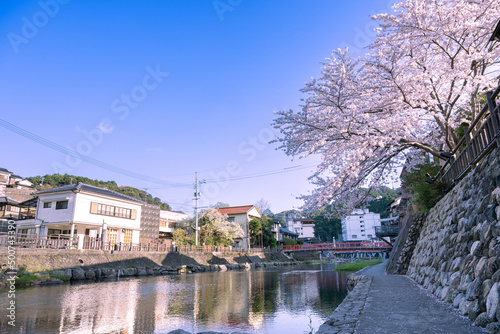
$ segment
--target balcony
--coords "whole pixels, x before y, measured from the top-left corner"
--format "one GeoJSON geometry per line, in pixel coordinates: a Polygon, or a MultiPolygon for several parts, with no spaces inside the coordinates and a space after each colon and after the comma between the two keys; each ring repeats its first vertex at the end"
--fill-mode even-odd
{"type": "Polygon", "coordinates": [[[377,237],[394,237],[398,235],[399,233],[400,228],[399,225],[390,225],[386,226],[376,226],[375,229],[375,233],[377,237]]]}

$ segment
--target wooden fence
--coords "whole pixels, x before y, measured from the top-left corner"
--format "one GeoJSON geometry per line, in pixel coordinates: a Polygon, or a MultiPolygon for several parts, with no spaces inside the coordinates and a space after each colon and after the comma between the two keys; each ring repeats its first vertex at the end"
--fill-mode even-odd
{"type": "Polygon", "coordinates": [[[500,147],[500,120],[499,109],[495,101],[500,92],[500,85],[495,90],[486,93],[487,101],[475,119],[470,125],[464,135],[452,151],[445,155],[449,155],[449,157],[433,180],[438,180],[444,184],[447,191],[457,183],[486,156],[496,147],[500,147]]]}

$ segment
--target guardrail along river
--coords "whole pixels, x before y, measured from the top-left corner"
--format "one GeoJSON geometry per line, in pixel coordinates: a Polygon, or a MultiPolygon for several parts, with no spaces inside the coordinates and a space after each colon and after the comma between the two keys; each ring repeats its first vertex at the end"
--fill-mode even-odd
{"type": "MultiPolygon", "coordinates": [[[[54,286],[18,288],[16,292],[16,328],[9,326],[5,314],[0,322],[0,333],[166,333],[175,329],[183,329],[193,333],[204,331],[259,333],[308,333],[312,327],[316,330],[342,301],[347,294],[345,273],[335,273],[333,264],[313,264],[307,265],[265,268],[248,271],[211,272],[183,275],[133,278],[87,283],[69,284],[54,286]]],[[[8,301],[6,289],[0,296],[1,313],[5,313],[8,301]]]]}

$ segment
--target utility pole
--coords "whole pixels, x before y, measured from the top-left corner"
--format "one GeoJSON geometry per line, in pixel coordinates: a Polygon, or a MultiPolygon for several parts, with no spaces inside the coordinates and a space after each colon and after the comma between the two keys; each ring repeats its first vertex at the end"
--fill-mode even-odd
{"type": "Polygon", "coordinates": [[[198,246],[198,201],[201,197],[201,192],[199,192],[199,186],[207,181],[203,180],[198,180],[197,173],[196,171],[195,173],[195,182],[194,186],[195,190],[194,196],[195,202],[195,245],[198,246]]]}

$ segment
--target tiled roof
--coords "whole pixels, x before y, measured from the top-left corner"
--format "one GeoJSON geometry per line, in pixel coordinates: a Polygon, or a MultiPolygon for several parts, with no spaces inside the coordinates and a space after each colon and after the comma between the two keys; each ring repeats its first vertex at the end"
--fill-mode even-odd
{"type": "Polygon", "coordinates": [[[235,214],[243,214],[248,212],[255,206],[253,205],[245,205],[247,206],[244,206],[228,207],[216,209],[222,214],[228,214],[226,215],[235,214]]]}
{"type": "Polygon", "coordinates": [[[293,219],[293,221],[299,221],[306,222],[310,222],[314,223],[315,221],[314,219],[310,219],[301,218],[297,219],[293,219]]]}
{"type": "Polygon", "coordinates": [[[0,168],[0,172],[13,173],[8,170],[4,168],[0,168]]]}
{"type": "Polygon", "coordinates": [[[50,189],[42,190],[34,192],[33,195],[38,195],[42,194],[62,192],[71,191],[75,191],[79,192],[81,191],[94,193],[107,196],[118,198],[131,201],[137,202],[142,204],[144,202],[135,198],[125,195],[115,191],[86,184],[80,182],[77,184],[72,184],[50,189]]]}
{"type": "Polygon", "coordinates": [[[287,229],[286,228],[280,227],[280,232],[283,233],[290,234],[298,236],[299,234],[293,232],[287,229]]]}
{"type": "Polygon", "coordinates": [[[14,200],[7,197],[0,197],[0,203],[5,203],[15,205],[19,205],[19,202],[14,200]]]}

